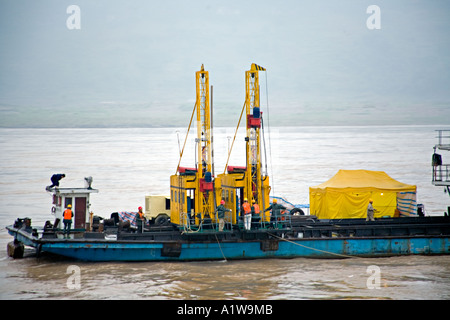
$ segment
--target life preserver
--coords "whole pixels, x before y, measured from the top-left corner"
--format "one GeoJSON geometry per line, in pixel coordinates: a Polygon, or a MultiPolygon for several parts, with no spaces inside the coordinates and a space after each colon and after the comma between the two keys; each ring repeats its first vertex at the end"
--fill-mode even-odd
{"type": "Polygon", "coordinates": [[[51,209],[51,213],[54,215],[56,211],[56,207],[54,205],[51,209]]]}

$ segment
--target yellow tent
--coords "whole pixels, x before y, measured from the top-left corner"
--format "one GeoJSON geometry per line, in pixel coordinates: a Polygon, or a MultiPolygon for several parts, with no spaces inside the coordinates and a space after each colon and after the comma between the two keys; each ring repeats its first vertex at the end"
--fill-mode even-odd
{"type": "Polygon", "coordinates": [[[313,187],[309,187],[310,197],[310,213],[317,216],[320,219],[365,218],[367,213],[367,207],[369,199],[373,199],[373,207],[379,211],[374,214],[375,218],[387,216],[393,217],[397,208],[401,215],[406,215],[415,214],[416,210],[416,186],[402,183],[392,178],[384,172],[380,171],[358,170],[339,170],[337,174],[328,181],[313,187]]]}

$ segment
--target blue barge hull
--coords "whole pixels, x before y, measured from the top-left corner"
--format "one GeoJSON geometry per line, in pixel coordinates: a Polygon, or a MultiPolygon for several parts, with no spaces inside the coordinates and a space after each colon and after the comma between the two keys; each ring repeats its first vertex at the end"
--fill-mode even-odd
{"type": "Polygon", "coordinates": [[[159,243],[152,244],[140,243],[133,244],[125,243],[60,243],[44,244],[41,250],[79,260],[92,261],[183,261],[206,260],[243,259],[308,257],[313,258],[340,258],[354,256],[368,256],[372,257],[383,256],[419,254],[450,254],[450,242],[448,238],[415,238],[413,239],[351,239],[301,240],[279,243],[279,249],[263,251],[259,242],[229,243],[216,244],[212,243],[190,244],[182,244],[180,255],[175,257],[161,255],[163,244],[159,243]]]}
{"type": "MultiPolygon", "coordinates": [[[[46,239],[40,238],[25,230],[8,226],[9,233],[14,236],[16,241],[20,242],[27,246],[36,248],[37,252],[46,252],[79,260],[88,261],[179,261],[278,258],[293,258],[297,257],[318,258],[346,258],[356,256],[375,257],[418,254],[423,255],[435,255],[450,254],[450,235],[402,236],[394,237],[390,236],[376,237],[332,237],[310,238],[283,238],[284,232],[274,232],[254,233],[254,235],[265,235],[269,237],[252,240],[239,239],[235,240],[226,240],[226,238],[216,238],[220,233],[209,232],[209,236],[216,241],[178,240],[169,241],[137,240],[122,240],[90,239],[82,238],[76,239],[46,239]]],[[[241,236],[247,234],[241,232],[241,236]]]]}
{"type": "Polygon", "coordinates": [[[5,227],[14,238],[14,245],[34,247],[37,253],[46,252],[79,260],[90,261],[178,261],[247,259],[304,257],[313,258],[344,258],[356,256],[373,257],[420,254],[425,255],[437,255],[450,254],[450,217],[403,218],[366,222],[362,219],[328,220],[321,220],[304,217],[291,222],[289,227],[274,228],[245,231],[239,228],[234,228],[221,232],[211,229],[198,232],[188,232],[180,230],[174,224],[152,229],[141,233],[134,231],[118,231],[114,226],[102,232],[87,232],[80,230],[73,232],[70,239],[64,239],[60,230],[44,228],[38,229],[16,221],[16,225],[5,227]]]}
{"type": "Polygon", "coordinates": [[[381,239],[320,239],[279,241],[277,250],[265,250],[261,248],[261,242],[257,241],[248,242],[196,243],[182,243],[179,256],[166,256],[162,254],[164,243],[97,243],[93,242],[65,243],[50,243],[42,245],[42,250],[48,252],[80,260],[91,261],[179,261],[241,259],[282,258],[306,257],[311,258],[342,258],[354,256],[367,256],[374,257],[419,254],[450,254],[450,242],[449,238],[425,238],[403,238],[381,239]]]}

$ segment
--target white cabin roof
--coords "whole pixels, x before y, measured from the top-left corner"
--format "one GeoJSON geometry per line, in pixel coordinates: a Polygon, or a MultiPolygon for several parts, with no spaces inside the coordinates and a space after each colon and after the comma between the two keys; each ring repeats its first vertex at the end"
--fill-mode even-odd
{"type": "Polygon", "coordinates": [[[78,194],[83,194],[98,193],[99,191],[98,189],[88,188],[57,188],[49,190],[50,193],[59,195],[78,194]]]}

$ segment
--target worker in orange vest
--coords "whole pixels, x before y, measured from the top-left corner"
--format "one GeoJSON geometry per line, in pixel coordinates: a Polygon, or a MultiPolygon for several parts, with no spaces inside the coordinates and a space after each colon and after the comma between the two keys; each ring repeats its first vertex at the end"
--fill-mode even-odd
{"type": "Polygon", "coordinates": [[[67,233],[67,237],[69,236],[70,232],[71,225],[72,223],[73,213],[71,209],[72,208],[71,204],[68,204],[66,209],[63,214],[64,232],[64,236],[65,238],[67,233]]]}
{"type": "Polygon", "coordinates": [[[254,198],[252,201],[251,213],[252,215],[252,221],[256,223],[260,221],[260,208],[258,204],[256,202],[254,198]]]}
{"type": "Polygon", "coordinates": [[[251,228],[251,220],[252,216],[251,211],[251,207],[249,203],[247,198],[245,198],[241,210],[241,216],[243,213],[244,223],[244,229],[246,230],[250,230],[251,228]]]}
{"type": "Polygon", "coordinates": [[[136,215],[136,223],[138,230],[138,232],[142,233],[143,231],[145,220],[144,214],[143,212],[143,208],[140,206],[138,209],[138,213],[136,215]]]}

